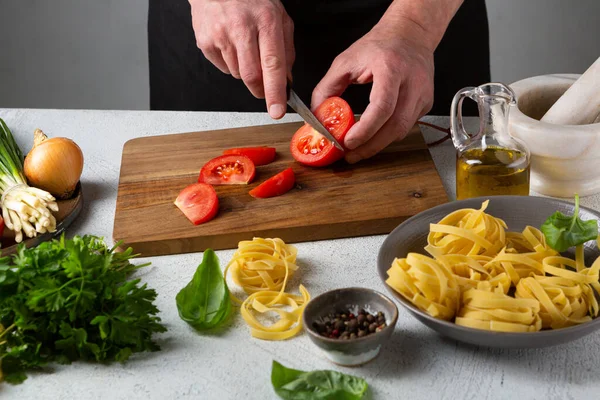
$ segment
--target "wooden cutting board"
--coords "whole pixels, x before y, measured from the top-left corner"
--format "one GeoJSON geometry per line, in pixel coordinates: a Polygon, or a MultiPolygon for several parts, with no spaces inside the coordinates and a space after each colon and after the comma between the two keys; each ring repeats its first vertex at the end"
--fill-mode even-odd
{"type": "Polygon", "coordinates": [[[405,219],[427,209],[448,201],[444,188],[419,130],[416,126],[405,140],[393,144],[374,158],[349,166],[343,160],[329,167],[318,169],[302,166],[294,161],[289,150],[290,138],[302,123],[288,123],[241,128],[137,138],[124,143],[113,234],[114,241],[123,241],[121,248],[131,247],[144,256],[162,255],[202,251],[207,248],[218,249],[236,248],[239,241],[260,237],[279,237],[289,243],[388,233],[405,219]],[[215,186],[220,202],[219,214],[210,222],[197,226],[192,225],[173,203],[180,191],[189,184],[196,182],[200,168],[210,159],[221,154],[225,148],[262,145],[275,146],[278,154],[275,162],[257,168],[256,178],[251,185],[215,186]],[[289,166],[296,172],[297,187],[284,195],[267,199],[255,199],[247,193],[250,189],[289,166]]]}

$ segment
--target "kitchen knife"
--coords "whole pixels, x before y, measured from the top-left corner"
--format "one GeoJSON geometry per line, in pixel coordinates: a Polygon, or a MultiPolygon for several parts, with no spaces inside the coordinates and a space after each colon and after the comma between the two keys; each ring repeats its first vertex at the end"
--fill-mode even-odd
{"type": "Polygon", "coordinates": [[[288,81],[287,88],[287,98],[288,96],[287,104],[302,117],[304,121],[330,141],[332,142],[335,147],[344,152],[343,148],[335,138],[321,123],[306,105],[302,101],[293,90],[290,83],[288,81]]]}

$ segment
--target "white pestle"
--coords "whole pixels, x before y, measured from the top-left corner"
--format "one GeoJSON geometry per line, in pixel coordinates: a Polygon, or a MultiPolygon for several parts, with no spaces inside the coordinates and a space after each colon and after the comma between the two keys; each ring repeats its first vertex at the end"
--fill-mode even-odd
{"type": "Polygon", "coordinates": [[[587,70],[552,106],[541,119],[541,121],[561,125],[581,125],[590,124],[600,120],[600,58],[598,58],[587,70]]]}

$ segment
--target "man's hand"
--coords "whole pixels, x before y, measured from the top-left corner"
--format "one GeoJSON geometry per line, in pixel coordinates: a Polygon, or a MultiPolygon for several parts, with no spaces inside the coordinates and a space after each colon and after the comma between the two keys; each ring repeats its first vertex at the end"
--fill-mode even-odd
{"type": "Polygon", "coordinates": [[[351,128],[345,138],[344,144],[347,149],[346,160],[351,163],[373,156],[392,142],[405,136],[418,118],[426,114],[433,106],[433,82],[434,72],[433,53],[419,44],[404,38],[394,37],[393,32],[387,32],[374,29],[338,56],[325,76],[315,89],[312,98],[312,105],[317,106],[328,97],[339,95],[351,84],[373,83],[368,106],[357,123],[351,128]]]}
{"type": "Polygon", "coordinates": [[[379,23],[368,33],[352,45],[335,59],[325,76],[312,92],[312,107],[316,107],[329,96],[340,96],[350,84],[374,83],[370,94],[370,102],[360,119],[350,130],[345,137],[344,144],[347,149],[346,160],[351,163],[373,156],[395,140],[404,138],[416,121],[430,110],[433,104],[434,68],[433,53],[450,20],[463,0],[451,0],[443,2],[428,0],[395,0],[379,23]]]}
{"type": "Polygon", "coordinates": [[[238,79],[242,79],[255,98],[266,98],[267,109],[271,117],[277,119],[282,117],[286,110],[286,79],[291,70],[295,55],[293,40],[293,23],[279,0],[189,0],[192,11],[192,21],[198,48],[202,50],[206,58],[222,71],[238,79]]]}

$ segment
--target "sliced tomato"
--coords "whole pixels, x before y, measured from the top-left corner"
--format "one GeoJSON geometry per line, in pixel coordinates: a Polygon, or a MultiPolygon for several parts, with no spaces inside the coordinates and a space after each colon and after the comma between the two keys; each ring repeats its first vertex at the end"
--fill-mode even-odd
{"type": "MultiPolygon", "coordinates": [[[[305,124],[293,136],[290,147],[292,155],[296,161],[309,166],[320,167],[329,165],[342,158],[344,153],[338,149],[328,140],[309,125],[305,124]]],[[[354,115],[350,107],[346,101],[338,97],[332,97],[325,100],[315,111],[315,115],[328,131],[342,144],[346,134],[355,121],[354,115]]]]}
{"type": "Polygon", "coordinates": [[[213,185],[244,184],[250,183],[255,178],[255,166],[251,159],[243,155],[224,155],[215,158],[207,162],[202,168],[197,182],[213,185]]]}
{"type": "Polygon", "coordinates": [[[293,188],[295,184],[295,175],[292,168],[287,168],[287,169],[271,177],[249,192],[250,195],[256,198],[265,198],[278,196],[287,192],[293,188]]]}
{"type": "Polygon", "coordinates": [[[224,155],[242,155],[246,156],[252,160],[255,166],[259,166],[268,164],[274,161],[276,154],[276,149],[273,147],[262,146],[260,147],[249,147],[228,149],[223,152],[224,155]]]}
{"type": "Polygon", "coordinates": [[[181,191],[174,203],[193,224],[198,225],[214,218],[218,212],[219,206],[219,201],[215,189],[210,185],[202,183],[196,183],[188,186],[181,191]]]}

